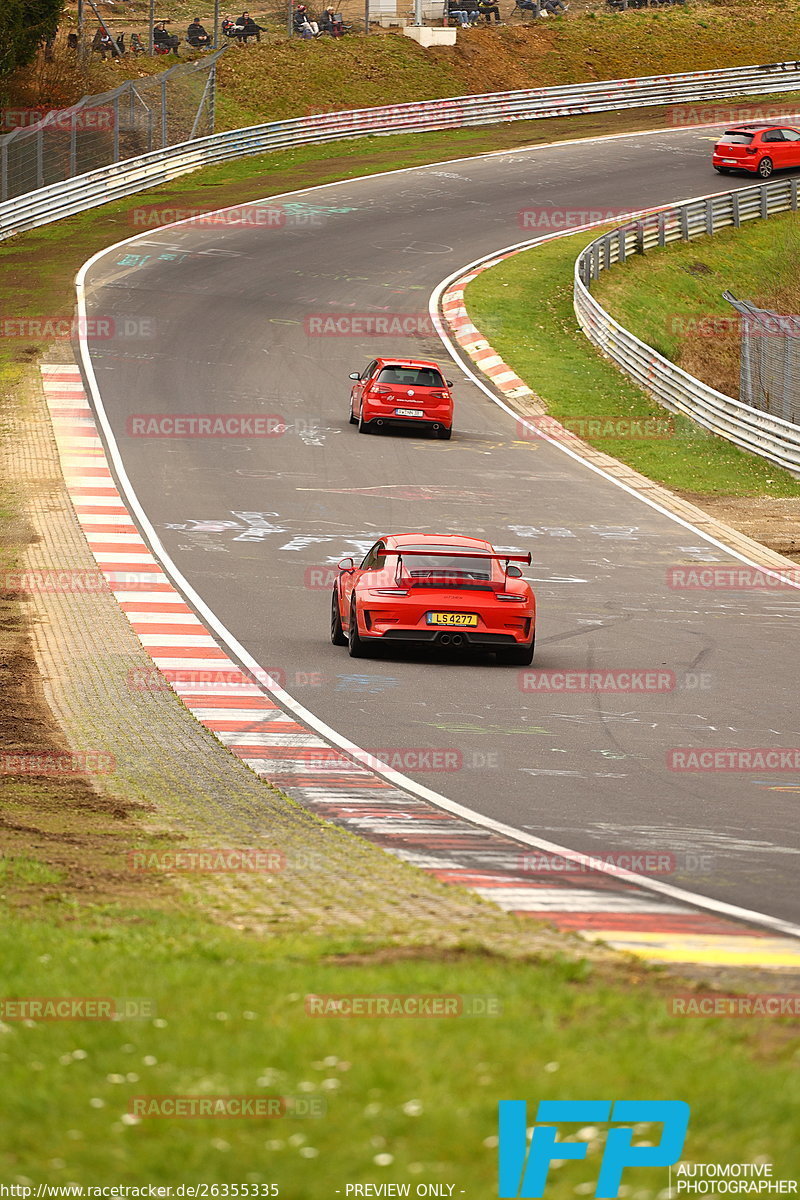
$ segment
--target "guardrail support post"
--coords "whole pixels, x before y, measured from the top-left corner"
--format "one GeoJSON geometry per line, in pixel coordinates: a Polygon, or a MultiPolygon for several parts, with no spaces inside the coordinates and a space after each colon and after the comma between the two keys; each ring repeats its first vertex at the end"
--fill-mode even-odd
{"type": "Polygon", "coordinates": [[[768,200],[768,195],[766,186],[762,186],[759,190],[760,210],[760,217],[765,218],[769,215],[768,200]]]}
{"type": "Polygon", "coordinates": [[[168,144],[167,111],[167,84],[166,79],[164,76],[161,81],[161,144],[162,148],[166,148],[168,144]]]}
{"type": "Polygon", "coordinates": [[[681,240],[685,242],[689,242],[689,228],[688,211],[686,207],[682,207],[679,211],[680,215],[680,224],[681,240]]]}
{"type": "Polygon", "coordinates": [[[705,223],[706,233],[709,235],[713,235],[714,231],[714,221],[713,202],[710,198],[705,201],[705,223]]]}
{"type": "Polygon", "coordinates": [[[732,223],[735,228],[739,228],[741,224],[740,207],[738,194],[735,191],[731,196],[731,209],[732,223]]]}
{"type": "Polygon", "coordinates": [[[36,162],[37,188],[42,188],[44,185],[44,134],[41,125],[37,132],[36,139],[36,162]]]}
{"type": "Polygon", "coordinates": [[[790,204],[792,212],[798,210],[798,180],[793,178],[790,182],[790,204]]]}
{"type": "Polygon", "coordinates": [[[618,231],[617,238],[618,248],[617,261],[624,264],[626,261],[626,237],[624,228],[618,231]]]}
{"type": "Polygon", "coordinates": [[[658,217],[658,228],[657,232],[658,236],[658,247],[663,248],[666,244],[666,214],[660,213],[658,217]]]}
{"type": "Polygon", "coordinates": [[[114,163],[120,162],[120,99],[118,94],[114,100],[114,114],[113,151],[113,159],[114,163]]]}
{"type": "Polygon", "coordinates": [[[69,177],[73,178],[77,173],[77,113],[73,111],[70,120],[70,139],[69,162],[69,177]]]}
{"type": "Polygon", "coordinates": [[[0,151],[0,198],[4,201],[8,199],[8,145],[4,139],[0,151]]]}

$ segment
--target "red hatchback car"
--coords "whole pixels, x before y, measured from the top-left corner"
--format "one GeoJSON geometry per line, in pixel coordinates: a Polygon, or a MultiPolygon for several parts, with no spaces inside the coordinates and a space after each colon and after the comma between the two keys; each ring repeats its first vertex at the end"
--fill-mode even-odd
{"type": "Polygon", "coordinates": [[[452,382],[445,379],[437,363],[429,361],[394,357],[373,359],[361,373],[351,372],[350,422],[358,424],[359,432],[366,433],[390,425],[426,428],[442,439],[451,438],[453,418],[452,382]]]}
{"type": "Polygon", "coordinates": [[[800,130],[792,127],[766,124],[749,124],[726,130],[714,147],[712,162],[715,170],[722,175],[738,170],[758,175],[761,179],[768,179],[776,169],[800,167],[800,130]]]}
{"type": "Polygon", "coordinates": [[[378,647],[410,644],[494,651],[499,663],[528,666],[533,660],[535,641],[536,601],[530,586],[515,563],[530,563],[532,556],[495,550],[489,542],[473,537],[408,533],[379,538],[357,569],[352,558],[342,559],[332,596],[331,639],[334,645],[348,645],[351,657],[366,657],[378,647]]]}

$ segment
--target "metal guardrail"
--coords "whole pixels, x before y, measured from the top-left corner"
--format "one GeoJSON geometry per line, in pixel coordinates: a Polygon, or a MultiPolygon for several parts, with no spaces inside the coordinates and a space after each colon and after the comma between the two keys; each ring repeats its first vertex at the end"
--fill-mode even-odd
{"type": "Polygon", "coordinates": [[[800,91],[800,62],[793,61],[709,71],[592,83],[435,100],[297,118],[211,135],[96,170],[0,204],[0,240],[28,230],[167,182],[179,176],[208,165],[285,148],[367,136],[461,128],[514,121],[744,96],[800,91]]]}
{"type": "Polygon", "coordinates": [[[637,218],[594,240],[583,251],[575,263],[573,304],[582,332],[617,366],[669,410],[685,414],[710,431],[800,476],[800,425],[759,410],[714,389],[674,364],[613,319],[588,290],[600,272],[631,257],[676,241],[687,241],[728,228],[738,228],[743,222],[799,209],[800,180],[783,179],[681,204],[637,218]]]}

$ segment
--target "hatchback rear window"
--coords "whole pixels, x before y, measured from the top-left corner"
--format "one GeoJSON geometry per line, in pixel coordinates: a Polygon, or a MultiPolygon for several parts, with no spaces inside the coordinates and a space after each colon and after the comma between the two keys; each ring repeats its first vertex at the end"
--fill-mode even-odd
{"type": "Polygon", "coordinates": [[[381,383],[415,387],[425,387],[444,388],[444,382],[439,371],[431,368],[419,368],[394,365],[384,367],[381,371],[377,381],[381,383]]]}
{"type": "Polygon", "coordinates": [[[748,132],[732,130],[724,132],[720,140],[728,144],[748,145],[752,140],[754,135],[748,132]]]}

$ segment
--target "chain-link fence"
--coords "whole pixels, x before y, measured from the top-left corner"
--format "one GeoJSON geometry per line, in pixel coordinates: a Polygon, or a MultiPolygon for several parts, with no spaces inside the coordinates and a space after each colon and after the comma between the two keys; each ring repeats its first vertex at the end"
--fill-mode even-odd
{"type": "Polygon", "coordinates": [[[728,291],[722,295],[740,314],[741,344],[739,399],[750,406],[796,424],[800,425],[800,315],[782,315],[758,308],[746,301],[739,301],[728,291]]]}
{"type": "Polygon", "coordinates": [[[17,124],[12,132],[0,138],[0,200],[4,201],[23,194],[126,159],[213,133],[217,61],[223,50],[194,63],[181,63],[160,74],[125,82],[120,87],[101,95],[85,97],[70,108],[42,113],[24,108],[4,113],[4,124],[17,124]]]}

